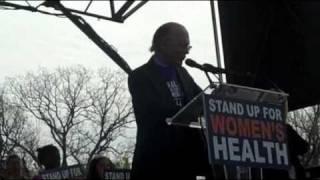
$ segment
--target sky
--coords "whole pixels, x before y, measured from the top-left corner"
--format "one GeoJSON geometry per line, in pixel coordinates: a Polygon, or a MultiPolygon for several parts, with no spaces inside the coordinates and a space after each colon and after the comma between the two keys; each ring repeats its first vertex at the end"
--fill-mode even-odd
{"type": "MultiPolygon", "coordinates": [[[[100,67],[107,67],[116,70],[121,69],[79,29],[67,18],[63,18],[22,10],[0,10],[0,84],[4,82],[5,78],[24,74],[29,71],[36,71],[40,67],[45,67],[48,69],[53,69],[60,66],[65,67],[79,64],[94,70],[100,67]]],[[[200,63],[209,63],[217,66],[210,3],[209,1],[150,1],[122,23],[118,23],[105,20],[99,20],[95,18],[82,16],[91,26],[105,41],[113,46],[117,51],[127,62],[132,69],[136,68],[147,62],[152,54],[149,50],[154,32],[161,25],[167,22],[177,22],[183,24],[189,31],[191,50],[187,57],[195,60],[200,63]]],[[[191,68],[184,65],[196,82],[203,88],[209,84],[207,79],[204,73],[197,69],[191,68]]],[[[109,6],[104,2],[99,2],[98,6],[94,1],[95,9],[91,11],[103,11],[109,6]]],[[[81,6],[81,1],[77,2],[73,1],[65,5],[68,7],[76,8],[81,6]]]]}
{"type": "MultiPolygon", "coordinates": [[[[115,63],[79,29],[67,18],[61,18],[44,14],[22,10],[0,10],[0,55],[1,59],[0,64],[0,83],[4,80],[6,76],[12,76],[23,74],[28,71],[36,71],[39,67],[54,68],[60,66],[71,66],[78,64],[94,69],[101,67],[108,67],[112,69],[120,69],[115,63]]],[[[150,1],[141,8],[122,23],[120,23],[83,16],[85,19],[103,39],[117,49],[117,51],[127,62],[132,69],[134,69],[143,64],[149,59],[152,54],[149,51],[153,34],[158,27],[164,23],[169,22],[177,22],[183,24],[189,32],[192,49],[187,57],[195,60],[201,63],[210,63],[217,66],[214,42],[214,37],[211,12],[209,1],[150,1]]],[[[204,73],[197,69],[193,69],[185,66],[198,84],[202,87],[208,86],[208,81],[204,73]]],[[[94,12],[101,12],[108,8],[107,2],[94,2],[91,11],[94,12]]],[[[64,6],[75,8],[83,6],[83,2],[74,2],[69,2],[64,6]]]]}

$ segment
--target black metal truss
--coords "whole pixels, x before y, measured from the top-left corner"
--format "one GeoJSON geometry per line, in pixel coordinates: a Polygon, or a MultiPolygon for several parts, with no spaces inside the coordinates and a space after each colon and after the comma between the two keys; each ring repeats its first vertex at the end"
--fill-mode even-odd
{"type": "MultiPolygon", "coordinates": [[[[64,5],[65,9],[74,14],[84,15],[90,17],[101,19],[108,20],[121,23],[123,22],[145,4],[149,1],[125,0],[121,1],[123,3],[117,11],[115,8],[115,4],[120,2],[120,1],[110,0],[106,0],[102,1],[98,0],[89,0],[87,1],[81,1],[87,3],[85,7],[81,9],[77,9],[73,7],[68,7],[64,5]],[[109,10],[102,14],[95,13],[89,12],[90,9],[94,4],[99,2],[99,3],[103,2],[106,7],[109,7],[109,10]]],[[[47,7],[58,2],[63,5],[67,1],[59,0],[48,0],[36,1],[38,5],[32,5],[35,1],[33,0],[16,1],[0,0],[0,8],[13,9],[19,9],[26,10],[59,16],[64,14],[53,13],[48,10],[43,10],[39,7],[45,6],[47,7]]]]}
{"type": "Polygon", "coordinates": [[[94,1],[92,0],[88,1],[88,3],[85,9],[81,11],[81,10],[72,9],[64,6],[61,1],[57,0],[48,0],[42,1],[39,5],[35,6],[31,5],[29,0],[25,0],[26,5],[23,5],[10,2],[4,0],[0,0],[0,9],[20,10],[19,9],[32,11],[33,12],[38,12],[51,15],[60,16],[64,16],[68,18],[90,39],[114,61],[121,68],[127,73],[131,73],[131,68],[123,58],[102,38],[97,34],[94,30],[79,14],[97,18],[101,19],[110,20],[116,22],[122,22],[126,19],[146,3],[148,1],[141,1],[135,6],[130,10],[129,9],[135,1],[126,1],[116,12],[114,5],[114,0],[109,0],[110,4],[111,16],[109,17],[102,15],[90,13],[89,14],[88,10],[94,1]],[[40,6],[50,7],[62,13],[53,13],[49,11],[40,10],[39,8],[40,6]]]}

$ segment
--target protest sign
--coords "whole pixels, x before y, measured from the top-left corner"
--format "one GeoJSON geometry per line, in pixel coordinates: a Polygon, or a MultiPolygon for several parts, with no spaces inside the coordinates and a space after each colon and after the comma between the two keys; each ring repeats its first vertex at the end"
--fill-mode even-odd
{"type": "Polygon", "coordinates": [[[211,162],[225,164],[240,166],[263,167],[268,167],[284,169],[289,167],[286,126],[285,124],[286,112],[286,101],[280,98],[275,101],[271,101],[270,98],[264,99],[260,98],[271,92],[262,92],[255,98],[251,97],[257,95],[258,89],[247,89],[247,94],[249,98],[244,97],[242,93],[236,92],[244,92],[242,87],[233,86],[230,94],[230,87],[218,90],[217,93],[208,94],[204,95],[204,106],[208,132],[208,140],[211,162]],[[249,95],[251,90],[252,92],[251,96],[249,95]],[[224,92],[228,89],[228,93],[224,92]]]}
{"type": "Polygon", "coordinates": [[[111,170],[106,170],[104,174],[104,179],[107,180],[130,180],[130,169],[109,169],[111,170]]]}
{"type": "Polygon", "coordinates": [[[63,167],[51,170],[43,171],[39,173],[40,177],[44,180],[61,179],[69,179],[81,177],[85,177],[86,176],[82,173],[81,168],[82,165],[73,165],[71,166],[63,167]]]}

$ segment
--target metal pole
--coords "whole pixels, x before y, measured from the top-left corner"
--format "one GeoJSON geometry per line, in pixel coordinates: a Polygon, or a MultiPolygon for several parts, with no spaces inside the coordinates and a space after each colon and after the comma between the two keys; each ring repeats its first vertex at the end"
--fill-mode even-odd
{"type": "MultiPolygon", "coordinates": [[[[217,29],[216,14],[215,9],[215,5],[214,0],[210,0],[211,11],[212,17],[213,30],[214,34],[215,46],[217,61],[217,64],[220,69],[221,67],[221,59],[220,50],[218,34],[217,29]]],[[[222,80],[222,74],[219,74],[219,81],[220,83],[224,82],[222,80]]]]}
{"type": "MultiPolygon", "coordinates": [[[[215,6],[214,0],[210,0],[211,13],[212,17],[212,22],[214,35],[215,45],[216,54],[217,64],[220,69],[221,67],[221,60],[220,49],[218,36],[217,29],[216,15],[215,6]]],[[[224,164],[223,167],[223,172],[224,178],[228,180],[228,173],[227,168],[224,164]]],[[[223,84],[222,74],[218,74],[218,79],[221,85],[222,82],[223,84]]],[[[220,177],[216,174],[218,173],[214,171],[214,167],[213,169],[213,173],[214,177],[220,177]]],[[[212,163],[214,163],[213,161],[212,163]]]]}

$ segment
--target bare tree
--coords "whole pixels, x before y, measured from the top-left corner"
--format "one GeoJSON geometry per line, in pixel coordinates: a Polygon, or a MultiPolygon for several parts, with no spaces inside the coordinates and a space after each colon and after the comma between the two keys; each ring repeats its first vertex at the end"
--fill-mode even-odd
{"type": "Polygon", "coordinates": [[[73,142],[80,142],[82,145],[73,146],[77,149],[71,148],[70,149],[72,153],[76,155],[73,157],[79,161],[81,160],[76,158],[81,158],[88,163],[96,154],[104,154],[111,151],[115,152],[119,152],[113,143],[117,139],[122,136],[125,136],[124,129],[129,127],[127,125],[131,123],[133,118],[129,119],[132,112],[131,100],[128,96],[127,88],[125,87],[126,81],[125,76],[120,74],[120,72],[113,72],[107,69],[100,69],[97,74],[97,78],[93,85],[87,87],[86,92],[89,97],[90,107],[86,109],[86,118],[85,126],[76,130],[74,133],[82,135],[77,137],[83,139],[73,142]]]}
{"type": "Polygon", "coordinates": [[[23,77],[13,78],[9,79],[9,86],[17,102],[32,114],[36,118],[42,121],[50,129],[50,133],[53,139],[58,145],[62,152],[62,165],[66,166],[68,157],[72,158],[79,163],[85,163],[90,160],[95,154],[113,150],[111,143],[115,141],[122,133],[127,124],[131,121],[129,117],[132,112],[132,108],[126,91],[124,75],[104,69],[98,71],[97,76],[92,72],[82,66],[67,68],[59,68],[52,72],[42,69],[37,73],[29,73],[23,77]]]}
{"type": "Polygon", "coordinates": [[[11,79],[9,82],[10,87],[18,103],[20,104],[36,118],[42,121],[49,127],[52,137],[62,150],[62,164],[66,166],[67,164],[67,142],[69,133],[72,128],[74,128],[81,123],[81,119],[77,118],[77,117],[81,116],[82,110],[88,106],[85,97],[81,95],[84,91],[84,86],[89,79],[90,78],[88,72],[82,68],[76,69],[57,69],[56,73],[51,73],[42,68],[39,74],[34,74],[30,73],[19,79],[11,79]]]}
{"type": "Polygon", "coordinates": [[[301,136],[308,142],[310,146],[310,150],[304,156],[302,160],[302,163],[306,166],[307,166],[319,165],[320,151],[320,105],[315,105],[317,106],[310,107],[292,112],[288,114],[288,121],[301,136]]]}
{"type": "Polygon", "coordinates": [[[11,153],[19,154],[22,159],[26,160],[28,167],[33,169],[35,168],[39,168],[40,166],[35,153],[38,146],[39,141],[38,136],[38,131],[28,120],[28,118],[23,110],[18,106],[12,104],[9,99],[6,95],[3,88],[0,93],[0,138],[1,136],[0,160],[11,153]],[[36,167],[32,167],[33,162],[35,161],[36,167]]]}

